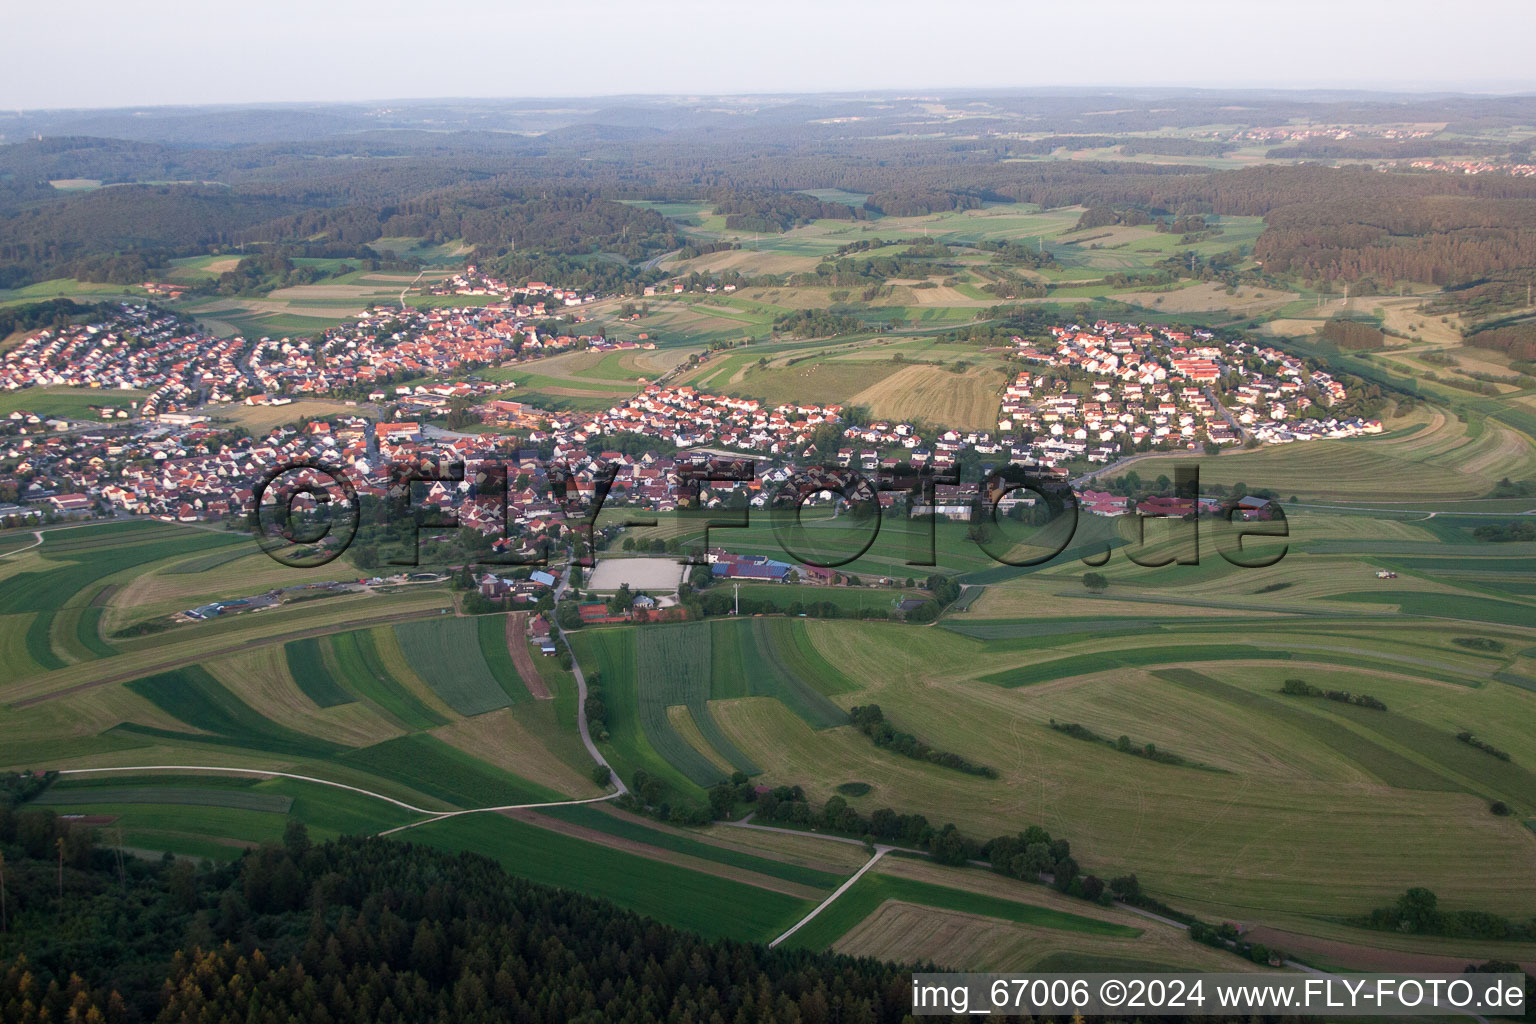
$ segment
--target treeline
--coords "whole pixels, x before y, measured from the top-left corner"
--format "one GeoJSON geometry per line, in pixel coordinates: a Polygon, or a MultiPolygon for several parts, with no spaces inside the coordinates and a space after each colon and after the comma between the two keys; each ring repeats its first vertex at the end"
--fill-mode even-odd
{"type": "Polygon", "coordinates": [[[656,270],[646,271],[620,261],[605,259],[584,259],[578,256],[532,250],[515,250],[498,256],[475,255],[483,271],[510,281],[539,280],[558,283],[573,290],[609,294],[641,294],[645,285],[661,280],[664,275],[656,270]]]}
{"type": "Polygon", "coordinates": [[[708,940],[576,893],[511,878],[490,858],[379,839],[348,838],[313,846],[301,826],[291,823],[282,844],[265,846],[229,866],[199,872],[189,861],[150,862],[95,850],[81,863],[66,861],[60,902],[53,851],[40,858],[6,845],[9,930],[0,936],[0,1004],[7,1020],[25,1024],[70,1020],[126,1024],[156,1020],[327,1021],[339,1024],[448,1019],[463,1024],[565,1020],[797,1022],[845,1020],[897,1024],[910,1010],[910,967],[726,940],[708,940]]]}
{"type": "Polygon", "coordinates": [[[1511,761],[1511,754],[1477,737],[1469,731],[1461,731],[1456,736],[1457,740],[1474,748],[1482,751],[1502,761],[1511,761]]]}
{"type": "Polygon", "coordinates": [[[1343,349],[1354,350],[1371,350],[1383,348],[1385,342],[1385,334],[1373,325],[1334,317],[1324,324],[1321,332],[1323,337],[1343,349]]]}
{"type": "Polygon", "coordinates": [[[1151,215],[1141,210],[1133,208],[1118,208],[1107,205],[1097,205],[1088,208],[1080,215],[1073,230],[1083,230],[1100,227],[1125,225],[1130,226],[1146,225],[1152,223],[1151,215]]]}
{"type": "Polygon", "coordinates": [[[275,242],[298,238],[319,238],[350,243],[369,243],[381,237],[424,237],[435,244],[461,239],[486,258],[526,249],[573,256],[607,250],[632,259],[682,246],[682,240],[669,220],[650,209],[599,197],[587,190],[530,190],[474,185],[443,191],[396,204],[310,211],[265,224],[249,233],[254,240],[275,242]]]}
{"type": "Polygon", "coordinates": [[[78,303],[65,297],[0,308],[0,340],[17,331],[29,332],[50,328],[60,328],[76,322],[107,319],[115,311],[115,303],[78,303]]]}
{"type": "MultiPolygon", "coordinates": [[[[121,158],[146,169],[179,159],[199,168],[193,180],[217,179],[231,184],[122,185],[77,193],[60,193],[32,174],[90,170],[94,157],[85,145],[67,159],[48,158],[21,144],[0,152],[0,287],[63,274],[125,283],[146,277],[165,260],[243,241],[291,242],[316,237],[357,245],[395,235],[469,241],[481,262],[531,250],[573,257],[608,251],[632,262],[684,245],[671,224],[652,210],[617,199],[719,195],[735,216],[781,226],[806,216],[917,215],[1009,201],[1139,210],[1153,218],[1253,214],[1270,220],[1254,251],[1269,272],[1383,288],[1403,279],[1453,285],[1534,266],[1528,218],[1503,201],[1536,197],[1536,182],[1510,176],[1391,173],[1311,165],[1221,170],[1125,161],[1008,162],[1019,142],[957,148],[952,140],[845,138],[832,129],[766,130],[778,147],[742,146],[738,137],[571,134],[533,142],[477,136],[429,142],[404,136],[328,141],[313,147],[348,159],[318,159],[309,148],[253,145],[201,156],[184,151],[121,158]],[[798,189],[837,188],[869,195],[862,209],[818,201],[798,189]],[[23,178],[7,179],[7,158],[26,168],[23,178]]],[[[1204,140],[1132,140],[1121,147],[1185,147],[1204,140]]]]}
{"type": "Polygon", "coordinates": [[[1002,305],[983,310],[982,321],[960,327],[940,336],[941,341],[990,345],[1009,342],[1013,336],[1032,337],[1043,336],[1050,327],[1060,322],[1062,314],[1040,306],[1014,306],[1002,305]]]}
{"type": "MultiPolygon", "coordinates": [[[[1076,739],[1110,746],[1121,752],[1160,763],[1177,766],[1206,767],[1189,761],[1179,754],[1158,748],[1151,742],[1138,745],[1125,734],[1112,741],[1081,724],[1059,722],[1053,718],[1049,722],[1050,728],[1076,739]]],[[[1099,574],[1085,574],[1085,585],[1089,582],[1089,577],[1096,576],[1102,581],[1103,577],[1099,574]]]]}
{"type": "Polygon", "coordinates": [[[1473,531],[1473,536],[1480,541],[1494,543],[1525,542],[1536,540],[1536,524],[1528,520],[1511,520],[1501,524],[1487,524],[1476,527],[1473,531]]]}
{"type": "Polygon", "coordinates": [[[241,295],[264,294],[276,288],[302,285],[351,272],[357,268],[347,264],[331,268],[294,263],[293,259],[286,251],[255,254],[241,258],[234,269],[224,272],[198,290],[224,295],[241,295]]]}
{"type": "Polygon", "coordinates": [[[909,733],[896,730],[886,719],[879,704],[854,706],[848,712],[850,723],[871,739],[877,746],[916,760],[924,761],[970,774],[995,779],[999,773],[990,766],[972,762],[958,754],[933,748],[909,733]]]}
{"type": "Polygon", "coordinates": [[[1465,338],[1468,345],[1504,353],[1514,360],[1530,362],[1536,361],[1536,323],[1523,323],[1478,331],[1465,338]]]}
{"type": "Polygon", "coordinates": [[[1352,924],[1378,930],[1467,939],[1487,939],[1517,941],[1531,941],[1536,938],[1536,921],[1513,921],[1500,915],[1479,911],[1444,911],[1439,908],[1437,894],[1425,887],[1413,887],[1405,891],[1391,907],[1379,908],[1352,924]]]}
{"type": "Polygon", "coordinates": [[[849,257],[823,261],[815,267],[814,280],[807,275],[795,275],[792,281],[797,284],[823,284],[835,287],[852,287],[881,284],[893,278],[912,279],[923,279],[946,269],[938,264],[901,255],[877,256],[859,258],[849,257]]]}
{"type": "Polygon", "coordinates": [[[1388,711],[1387,705],[1374,696],[1363,694],[1353,694],[1347,691],[1327,690],[1314,686],[1301,679],[1290,678],[1284,681],[1280,692],[1287,695],[1306,697],[1319,697],[1341,703],[1382,711],[1388,711]]]}
{"type": "MultiPolygon", "coordinates": [[[[50,786],[57,778],[58,773],[54,771],[36,772],[13,772],[0,773],[0,807],[11,808],[35,798],[50,786]]],[[[5,826],[0,826],[0,838],[3,838],[5,826]]]]}
{"type": "Polygon", "coordinates": [[[716,820],[735,819],[741,803],[753,804],[753,820],[826,830],[849,836],[922,850],[939,863],[955,867],[983,860],[998,874],[1033,883],[1047,882],[1066,895],[1107,905],[1114,897],[1188,922],[1193,920],[1143,893],[1134,873],[1107,881],[1083,872],[1071,853],[1071,844],[1036,825],[982,842],[967,836],[950,823],[936,828],[924,815],[880,808],[864,816],[839,795],[831,796],[819,811],[809,803],[801,787],[780,786],[759,794],[742,771],[709,790],[711,810],[716,820]]]}
{"type": "Polygon", "coordinates": [[[1353,138],[1332,140],[1326,139],[1304,140],[1294,144],[1268,149],[1266,157],[1272,159],[1299,158],[1333,160],[1358,159],[1393,160],[1453,156],[1487,157],[1507,154],[1510,147],[1487,143],[1469,142],[1465,140],[1424,138],[1418,139],[1353,138]]]}
{"type": "Polygon", "coordinates": [[[876,191],[870,194],[864,204],[864,209],[877,214],[895,217],[925,216],[931,213],[981,208],[982,199],[977,195],[944,190],[910,189],[897,188],[876,191]]]}
{"type": "Polygon", "coordinates": [[[830,337],[867,331],[869,327],[857,317],[821,309],[805,309],[782,315],[775,319],[772,327],[775,332],[801,338],[830,337]]]}
{"type": "Polygon", "coordinates": [[[56,276],[120,284],[142,282],[173,256],[198,254],[216,246],[237,242],[246,230],[303,208],[297,199],[255,196],[215,187],[187,185],[164,186],[124,185],[72,195],[65,200],[42,203],[0,217],[0,288],[17,287],[56,276]]]}
{"type": "MultiPolygon", "coordinates": [[[[847,609],[835,602],[802,596],[796,599],[786,598],[780,602],[773,599],[740,598],[739,611],[742,616],[765,614],[783,614],[794,617],[801,616],[824,619],[846,618],[887,620],[895,617],[891,609],[878,607],[847,609]]],[[[708,618],[736,614],[737,602],[733,594],[716,588],[705,592],[698,597],[700,613],[708,618]]]]}
{"type": "Polygon", "coordinates": [[[762,233],[779,233],[818,219],[868,219],[868,210],[836,202],[824,202],[804,193],[761,190],[739,191],[727,190],[713,195],[714,213],[726,216],[726,229],[762,233]]]}
{"type": "Polygon", "coordinates": [[[1122,153],[1128,156],[1145,155],[1210,157],[1220,157],[1234,148],[1233,144],[1216,140],[1181,138],[1164,138],[1152,137],[1131,139],[1122,143],[1120,147],[1122,153]]]}
{"type": "Polygon", "coordinates": [[[1266,217],[1266,229],[1255,242],[1254,255],[1270,273],[1327,281],[1368,281],[1376,288],[1389,287],[1402,280],[1442,285],[1464,282],[1492,274],[1536,266],[1536,204],[1522,199],[1468,198],[1432,195],[1412,198],[1322,198],[1273,210],[1266,217]]]}
{"type": "Polygon", "coordinates": [[[981,240],[971,244],[973,248],[996,254],[1002,259],[993,261],[993,265],[1023,266],[1036,269],[1054,265],[1056,261],[1054,255],[1046,251],[1042,247],[1031,247],[1025,244],[1003,240],[981,240]]]}

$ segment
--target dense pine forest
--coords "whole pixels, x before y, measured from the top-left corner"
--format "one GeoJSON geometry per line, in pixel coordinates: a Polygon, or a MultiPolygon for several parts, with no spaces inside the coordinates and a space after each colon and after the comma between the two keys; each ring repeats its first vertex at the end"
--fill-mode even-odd
{"type": "Polygon", "coordinates": [[[3,849],[7,928],[0,936],[0,1020],[22,1024],[50,1021],[319,1021],[323,1022],[474,1021],[893,1022],[904,1019],[909,1003],[909,969],[863,960],[702,939],[581,895],[514,880],[488,858],[375,839],[348,839],[314,846],[296,823],[281,844],[251,852],[234,865],[200,872],[188,861],[144,862],[92,847],[82,828],[69,828],[43,812],[24,812],[10,821],[3,849]]]}

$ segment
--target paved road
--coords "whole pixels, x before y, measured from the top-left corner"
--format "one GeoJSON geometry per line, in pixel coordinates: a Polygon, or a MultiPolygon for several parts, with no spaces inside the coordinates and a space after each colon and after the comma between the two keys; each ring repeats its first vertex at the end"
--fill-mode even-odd
{"type": "Polygon", "coordinates": [[[660,254],[646,261],[641,265],[641,269],[645,271],[653,270],[663,261],[675,255],[682,250],[677,249],[660,254]]]}
{"type": "MultiPolygon", "coordinates": [[[[626,784],[598,749],[591,737],[584,709],[588,692],[584,675],[564,629],[560,629],[560,639],[570,655],[572,668],[578,688],[577,720],[582,742],[596,763],[609,769],[612,782],[616,788],[615,796],[628,792],[626,784]]],[[[561,599],[569,583],[571,568],[569,562],[554,592],[554,607],[558,608],[561,599]]]]}

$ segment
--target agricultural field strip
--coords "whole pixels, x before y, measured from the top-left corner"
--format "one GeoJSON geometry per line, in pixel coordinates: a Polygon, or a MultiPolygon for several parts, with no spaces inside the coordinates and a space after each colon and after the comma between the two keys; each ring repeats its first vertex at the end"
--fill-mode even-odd
{"type": "Polygon", "coordinates": [[[806,915],[787,930],[768,943],[770,948],[775,948],[817,916],[850,888],[874,866],[892,848],[883,846],[877,846],[874,853],[866,863],[806,915]]]}
{"type": "Polygon", "coordinates": [[[436,616],[440,613],[436,607],[413,611],[393,613],[382,616],[352,620],[341,624],[302,629],[279,635],[251,639],[244,642],[216,649],[191,653],[171,661],[158,663],[99,679],[90,680],[60,689],[23,697],[10,703],[11,707],[18,710],[103,686],[130,681],[144,676],[156,674],[246,651],[255,643],[284,643],[292,640],[323,636],[348,630],[403,622],[436,616]]]}
{"type": "Polygon", "coordinates": [[[288,778],[342,789],[378,799],[416,813],[431,815],[436,815],[440,813],[415,806],[388,796],[358,787],[314,777],[272,770],[198,765],[148,765],[144,766],[71,769],[60,769],[59,775],[89,775],[107,773],[147,773],[165,771],[203,772],[288,778]]]}
{"type": "Polygon", "coordinates": [[[42,806],[116,805],[152,805],[214,807],[282,814],[288,814],[293,804],[293,797],[251,792],[239,788],[207,787],[179,787],[158,785],[114,786],[72,788],[65,786],[52,787],[32,800],[32,804],[42,806]]]}
{"type": "Polygon", "coordinates": [[[622,813],[594,807],[570,807],[537,811],[518,817],[546,828],[546,823],[563,823],[602,834],[609,838],[668,853],[680,854],[744,869],[798,883],[820,890],[829,891],[853,869],[825,864],[813,867],[770,851],[757,850],[729,838],[632,818],[622,813]]]}
{"type": "Polygon", "coordinates": [[[514,701],[485,661],[478,619],[439,616],[397,626],[395,632],[410,665],[437,695],[458,713],[467,717],[509,706],[514,701]]]}
{"type": "Polygon", "coordinates": [[[41,546],[44,542],[44,535],[42,530],[32,531],[34,539],[32,543],[24,546],[0,553],[0,558],[6,558],[32,549],[41,546]]]}
{"type": "Polygon", "coordinates": [[[636,637],[636,680],[641,726],[653,746],[676,768],[698,785],[711,785],[724,775],[673,728],[666,709],[674,704],[687,706],[704,741],[736,768],[754,775],[759,770],[721,731],[707,710],[712,668],[711,626],[707,623],[692,623],[680,626],[655,627],[641,631],[636,637]]]}
{"type": "Polygon", "coordinates": [[[447,818],[479,813],[603,802],[614,799],[618,793],[587,799],[466,809],[445,812],[428,810],[382,794],[358,787],[319,778],[274,770],[197,765],[147,765],[142,766],[75,769],[60,769],[59,775],[86,775],[106,773],[147,773],[165,771],[205,772],[287,778],[343,789],[387,802],[409,811],[428,816],[421,820],[380,832],[381,837],[447,818]]]}

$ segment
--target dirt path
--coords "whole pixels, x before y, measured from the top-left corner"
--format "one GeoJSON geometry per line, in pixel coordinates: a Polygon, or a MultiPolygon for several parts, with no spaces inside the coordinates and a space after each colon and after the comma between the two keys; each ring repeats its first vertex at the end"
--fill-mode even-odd
{"type": "Polygon", "coordinates": [[[44,538],[42,530],[32,531],[34,540],[31,544],[0,554],[0,558],[3,558],[36,548],[44,543],[44,538]]]}
{"type": "Polygon", "coordinates": [[[66,769],[59,770],[60,775],[111,773],[139,773],[163,771],[188,771],[289,778],[329,786],[354,792],[387,802],[412,812],[431,815],[440,815],[444,813],[418,807],[379,793],[353,786],[308,776],[269,770],[199,765],[148,765],[148,766],[66,769]]]}
{"type": "Polygon", "coordinates": [[[770,942],[769,948],[776,947],[821,913],[828,906],[851,887],[887,853],[893,848],[887,846],[876,846],[874,853],[866,863],[803,918],[770,942]]]}
{"type": "Polygon", "coordinates": [[[552,699],[554,695],[548,690],[533,661],[526,638],[526,624],[528,612],[510,614],[507,619],[506,638],[511,658],[524,684],[535,699],[552,699]]]}

